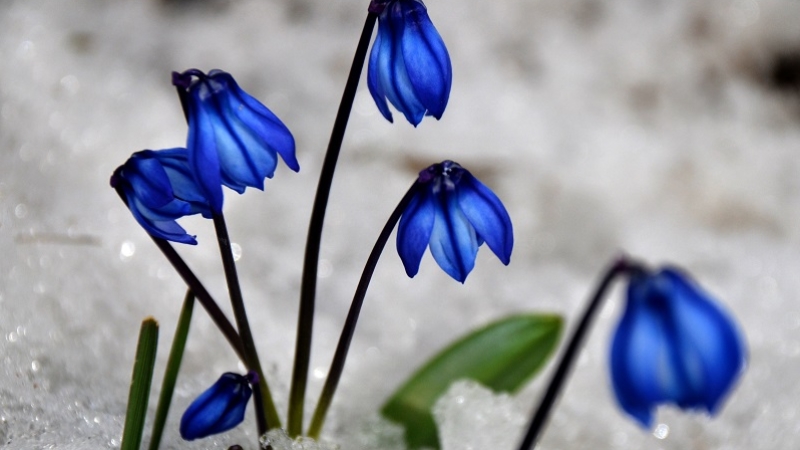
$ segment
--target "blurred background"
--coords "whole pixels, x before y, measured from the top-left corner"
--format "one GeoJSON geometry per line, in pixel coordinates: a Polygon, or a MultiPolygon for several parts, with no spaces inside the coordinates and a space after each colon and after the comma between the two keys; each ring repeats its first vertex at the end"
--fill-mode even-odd
{"type": "MultiPolygon", "coordinates": [[[[621,288],[608,301],[540,445],[540,449],[793,449],[800,426],[798,374],[800,366],[800,157],[800,2],[793,0],[510,0],[487,2],[428,0],[429,13],[450,51],[454,74],[450,103],[440,123],[427,117],[416,130],[396,113],[394,125],[382,119],[362,81],[333,186],[323,239],[308,411],[317,397],[362,266],[382,225],[420,169],[446,158],[458,161],[491,187],[504,202],[514,222],[516,243],[510,266],[505,267],[485,248],[465,285],[454,282],[426,254],[418,277],[408,280],[391,242],[378,266],[324,437],[349,449],[403,449],[398,430],[381,422],[376,412],[396,387],[439,348],[471,329],[514,312],[535,311],[562,313],[570,330],[601,270],[622,251],[656,265],[671,263],[687,269],[737,317],[749,343],[749,369],[716,419],[662,407],[655,430],[644,430],[620,412],[611,393],[607,365],[610,337],[622,308],[621,288]]],[[[232,73],[241,86],[280,116],[296,136],[301,171],[297,175],[281,165],[264,192],[226,193],[226,213],[258,347],[281,412],[288,394],[305,232],[321,161],[367,7],[366,0],[3,0],[0,4],[0,402],[0,447],[69,449],[118,448],[139,322],[149,314],[161,321],[161,345],[154,385],[158,387],[184,291],[182,282],[107,184],[110,173],[134,151],[185,146],[186,124],[169,77],[172,70],[221,68],[232,73]]],[[[513,449],[550,369],[515,397],[496,396],[463,384],[444,403],[444,448],[513,449]]],[[[180,440],[176,425],[185,406],[223,372],[243,370],[202,309],[197,308],[163,448],[226,448],[235,443],[255,448],[253,419],[228,434],[189,444],[180,440]]],[[[222,305],[228,302],[211,224],[196,217],[181,222],[201,243],[179,250],[222,305]]]]}

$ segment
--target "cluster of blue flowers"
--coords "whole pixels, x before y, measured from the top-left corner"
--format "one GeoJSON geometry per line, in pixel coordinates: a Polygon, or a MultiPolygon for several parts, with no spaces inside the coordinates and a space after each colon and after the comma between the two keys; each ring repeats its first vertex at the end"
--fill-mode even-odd
{"type": "Polygon", "coordinates": [[[223,202],[222,185],[241,193],[248,187],[263,189],[264,179],[273,177],[279,155],[292,170],[299,171],[299,165],[295,156],[294,138],[288,128],[267,108],[240,88],[229,73],[214,69],[206,75],[195,68],[184,72],[173,74],[173,84],[178,88],[187,117],[189,128],[186,148],[137,152],[123,165],[117,169],[111,179],[111,186],[120,188],[134,216],[143,228],[153,236],[180,243],[197,244],[195,239],[174,221],[184,216],[200,213],[207,218],[222,212],[223,202]]]}
{"type": "MultiPolygon", "coordinates": [[[[222,213],[224,199],[222,185],[242,194],[248,187],[264,189],[264,179],[273,177],[280,157],[291,170],[299,171],[293,135],[281,120],[265,106],[241,89],[230,74],[216,69],[206,73],[193,69],[172,75],[188,121],[187,147],[136,152],[114,172],[110,184],[119,190],[138,223],[155,238],[188,244],[198,243],[175,220],[197,213],[209,219],[222,213]]],[[[625,312],[614,336],[610,365],[614,390],[622,408],[644,426],[651,426],[654,407],[667,402],[683,408],[716,412],[743,369],[745,358],[744,343],[733,320],[720,306],[676,269],[665,269],[655,273],[638,273],[631,276],[625,312]]],[[[485,243],[504,265],[509,263],[514,241],[511,219],[497,195],[456,162],[443,161],[420,172],[410,200],[401,217],[397,232],[397,249],[409,278],[417,275],[425,249],[429,247],[434,260],[452,278],[463,283],[473,269],[479,247],[485,243]]],[[[441,118],[448,101],[452,78],[451,63],[446,49],[421,0],[373,0],[369,11],[378,16],[379,29],[369,57],[368,86],[379,111],[391,123],[390,103],[416,127],[426,115],[441,118]]],[[[225,431],[241,423],[251,392],[252,377],[227,373],[189,407],[180,425],[183,438],[191,440],[225,431]]]]}

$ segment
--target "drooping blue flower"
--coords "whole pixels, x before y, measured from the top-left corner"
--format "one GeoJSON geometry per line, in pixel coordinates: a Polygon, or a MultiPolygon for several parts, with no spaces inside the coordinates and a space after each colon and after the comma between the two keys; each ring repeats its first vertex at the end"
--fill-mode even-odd
{"type": "Polygon", "coordinates": [[[240,88],[231,75],[217,69],[205,74],[195,68],[181,73],[173,72],[173,83],[179,90],[189,125],[187,144],[189,151],[189,162],[196,179],[214,212],[221,212],[223,201],[222,184],[242,194],[247,186],[263,190],[264,179],[273,177],[279,155],[291,170],[298,171],[299,165],[295,155],[295,141],[289,129],[267,108],[240,88]]]}
{"type": "Polygon", "coordinates": [[[628,287],[626,308],[613,339],[611,354],[611,377],[617,399],[622,408],[645,427],[651,427],[655,407],[660,404],[673,404],[683,409],[701,409],[713,414],[717,412],[743,369],[746,357],[743,340],[732,317],[705,292],[685,275],[673,268],[665,268],[656,273],[638,273],[633,275],[628,287]]]}
{"type": "Polygon", "coordinates": [[[157,151],[145,150],[135,153],[121,166],[117,168],[111,178],[111,186],[122,190],[129,208],[135,218],[146,231],[153,236],[171,241],[197,245],[195,237],[188,234],[175,220],[182,217],[199,213],[206,217],[211,217],[209,205],[192,175],[188,163],[188,151],[182,147],[157,151]]]}
{"type": "Polygon", "coordinates": [[[420,172],[416,187],[417,191],[401,216],[397,234],[397,248],[409,278],[417,274],[420,262],[425,250],[429,246],[434,259],[443,270],[456,280],[463,283],[474,266],[479,246],[485,242],[504,265],[509,263],[513,245],[512,223],[505,208],[496,195],[464,168],[452,161],[443,161],[420,172]]]}
{"type": "Polygon", "coordinates": [[[369,10],[379,14],[378,33],[370,54],[368,72],[368,88],[379,110],[388,121],[394,122],[386,99],[415,126],[419,124],[425,115],[432,115],[438,120],[443,114],[448,101],[452,82],[452,70],[449,55],[443,41],[428,16],[426,8],[421,0],[373,0],[369,10]]]}
{"type": "Polygon", "coordinates": [[[251,396],[252,391],[248,377],[229,372],[222,375],[217,382],[199,396],[187,409],[181,418],[180,432],[183,439],[189,441],[228,431],[243,421],[247,404],[251,396]]]}

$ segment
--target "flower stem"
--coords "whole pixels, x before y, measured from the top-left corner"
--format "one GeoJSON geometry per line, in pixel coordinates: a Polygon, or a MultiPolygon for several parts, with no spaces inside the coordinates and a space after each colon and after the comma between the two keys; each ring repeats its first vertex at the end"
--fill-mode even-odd
{"type": "Polygon", "coordinates": [[[258,374],[258,384],[262,395],[255,400],[257,424],[259,433],[261,436],[270,429],[282,426],[260,364],[246,312],[231,247],[224,215],[220,212],[213,214],[213,220],[220,249],[221,256],[235,319],[243,344],[245,357],[244,361],[248,368],[258,374]]]}
{"type": "Polygon", "coordinates": [[[382,252],[395,226],[406,208],[417,191],[418,184],[416,182],[407,192],[390,216],[380,234],[369,256],[358,285],[339,340],[329,371],[326,381],[319,399],[307,435],[312,438],[318,439],[328,410],[331,403],[343,370],[356,325],[370,281],[382,252]]]}
{"type": "Polygon", "coordinates": [[[310,221],[304,258],[294,364],[290,392],[287,433],[292,437],[298,436],[302,430],[305,395],[310,359],[318,264],[323,223],[333,177],[351,110],[377,16],[369,12],[364,25],[334,124],[320,175],[310,221]]]}
{"type": "Polygon", "coordinates": [[[617,259],[606,271],[587,307],[564,352],[552,377],[545,393],[531,421],[521,444],[518,450],[526,450],[534,448],[539,435],[562,388],[573,364],[581,349],[585,336],[588,332],[594,318],[597,314],[607,291],[611,284],[618,275],[629,273],[640,269],[639,264],[629,261],[623,256],[617,259]]]}
{"type": "MultiPolygon", "coordinates": [[[[228,341],[240,359],[244,361],[244,348],[240,336],[215,301],[196,276],[177,252],[168,241],[150,235],[151,238],[167,259],[173,266],[192,292],[194,293],[197,299],[206,310],[212,320],[228,341]]],[[[115,189],[123,202],[127,205],[127,201],[124,193],[119,186],[115,189]]]]}

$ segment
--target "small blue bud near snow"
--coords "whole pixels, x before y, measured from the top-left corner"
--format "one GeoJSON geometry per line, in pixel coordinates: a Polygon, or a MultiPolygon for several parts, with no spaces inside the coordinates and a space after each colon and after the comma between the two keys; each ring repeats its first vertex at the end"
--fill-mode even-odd
{"type": "Polygon", "coordinates": [[[228,431],[243,421],[247,405],[252,393],[250,382],[256,383],[255,374],[251,372],[246,376],[228,372],[223,374],[217,382],[199,396],[187,409],[181,418],[180,433],[183,439],[189,441],[228,431]]]}
{"type": "Polygon", "coordinates": [[[295,141],[289,129],[264,105],[241,89],[231,75],[221,70],[213,70],[206,74],[194,68],[181,73],[173,72],[173,84],[178,88],[189,125],[187,144],[190,165],[197,181],[211,205],[213,213],[222,212],[223,199],[222,184],[242,194],[248,186],[263,190],[265,178],[273,178],[279,155],[291,170],[299,172],[299,165],[295,155],[295,141]]]}
{"type": "Polygon", "coordinates": [[[111,178],[110,185],[121,190],[124,194],[127,205],[135,218],[148,233],[155,237],[177,242],[196,245],[196,238],[188,234],[175,220],[182,217],[199,213],[210,219],[211,214],[208,202],[195,182],[188,165],[188,151],[182,147],[157,151],[145,150],[134,153],[124,164],[116,169],[111,178]]]}
{"type": "Polygon", "coordinates": [[[511,220],[505,208],[496,195],[464,168],[451,160],[433,165],[420,172],[416,187],[417,191],[402,214],[397,230],[397,249],[409,278],[416,275],[426,247],[430,247],[434,259],[443,270],[454,279],[463,283],[474,266],[479,246],[485,242],[504,265],[509,263],[513,245],[513,232],[511,220]]]}
{"type": "Polygon", "coordinates": [[[378,32],[370,54],[367,80],[369,90],[380,112],[390,122],[394,122],[386,99],[416,127],[426,114],[433,116],[438,120],[443,114],[448,101],[452,82],[452,69],[449,55],[442,39],[428,16],[426,8],[421,0],[371,0],[370,12],[378,14],[378,32]]]}
{"type": "Polygon", "coordinates": [[[617,400],[623,409],[645,427],[651,427],[655,408],[660,404],[673,404],[685,410],[702,409],[713,415],[717,412],[746,365],[746,353],[744,342],[732,317],[706,293],[684,274],[673,268],[665,268],[656,273],[639,272],[632,275],[627,292],[626,309],[613,337],[611,356],[611,377],[617,400]]]}

